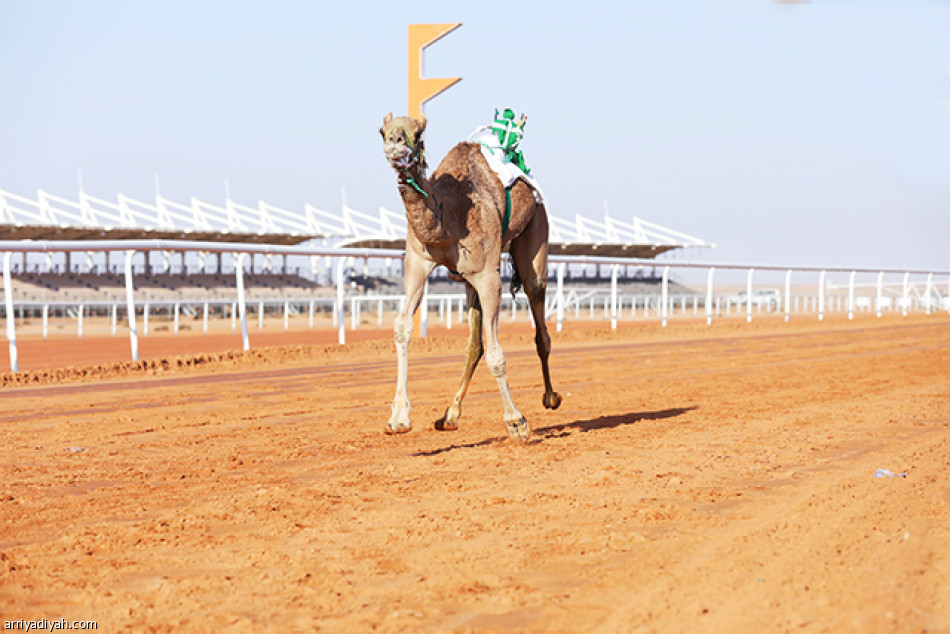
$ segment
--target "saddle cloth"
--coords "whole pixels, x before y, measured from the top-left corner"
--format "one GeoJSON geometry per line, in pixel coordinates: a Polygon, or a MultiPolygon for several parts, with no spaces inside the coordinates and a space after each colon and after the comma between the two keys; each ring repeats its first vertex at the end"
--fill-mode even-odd
{"type": "Polygon", "coordinates": [[[516,164],[508,160],[505,151],[496,135],[491,131],[489,126],[483,126],[474,131],[468,138],[467,142],[479,143],[483,155],[491,168],[497,175],[506,189],[510,189],[516,180],[522,179],[532,188],[536,202],[544,203],[544,195],[536,178],[523,172],[516,164]]]}

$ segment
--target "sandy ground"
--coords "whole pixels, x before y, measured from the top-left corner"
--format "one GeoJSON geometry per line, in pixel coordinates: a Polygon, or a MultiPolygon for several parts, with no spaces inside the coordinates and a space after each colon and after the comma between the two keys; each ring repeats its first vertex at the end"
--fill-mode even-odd
{"type": "Polygon", "coordinates": [[[300,333],[275,333],[258,344],[298,344],[233,354],[233,335],[220,347],[209,338],[167,337],[163,354],[205,354],[128,363],[128,339],[117,340],[118,358],[105,358],[111,337],[22,342],[21,357],[34,370],[4,377],[0,401],[0,613],[3,619],[96,620],[100,631],[274,631],[783,632],[950,632],[950,318],[946,314],[903,318],[732,322],[625,325],[613,333],[602,323],[570,323],[555,338],[552,374],[565,403],[554,413],[542,409],[540,372],[526,324],[506,326],[505,342],[514,397],[536,432],[528,445],[507,440],[497,387],[483,365],[477,372],[456,433],[431,429],[456,387],[462,361],[461,328],[412,343],[410,381],[415,429],[397,438],[382,434],[394,388],[394,349],[385,332],[342,348],[300,333]],[[874,479],[878,467],[908,476],[874,479]]]}

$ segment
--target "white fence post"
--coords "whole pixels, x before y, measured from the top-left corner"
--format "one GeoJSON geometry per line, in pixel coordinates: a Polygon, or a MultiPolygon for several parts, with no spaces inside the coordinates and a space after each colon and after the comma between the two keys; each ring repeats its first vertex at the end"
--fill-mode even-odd
{"type": "Polygon", "coordinates": [[[668,313],[669,309],[668,302],[668,290],[669,266],[665,266],[663,270],[661,284],[661,323],[662,327],[666,327],[668,322],[668,313]]]}
{"type": "Polygon", "coordinates": [[[85,304],[79,304],[78,307],[77,335],[78,339],[83,337],[84,316],[84,312],[85,304]]]}
{"type": "Polygon", "coordinates": [[[345,344],[345,322],[343,313],[344,305],[345,258],[341,257],[337,261],[336,282],[336,294],[335,309],[338,331],[338,344],[345,344]]]}
{"type": "Polygon", "coordinates": [[[855,276],[855,272],[852,270],[849,276],[848,301],[848,319],[852,321],[854,316],[855,296],[855,290],[854,286],[855,276]]]}
{"type": "Polygon", "coordinates": [[[209,304],[206,300],[203,305],[203,333],[207,334],[208,330],[209,310],[209,304]]]}
{"type": "Polygon", "coordinates": [[[883,279],[884,273],[882,271],[878,273],[877,283],[876,304],[876,315],[878,318],[882,317],[883,299],[883,279]]]}
{"type": "Polygon", "coordinates": [[[563,327],[564,311],[564,276],[566,264],[562,261],[557,267],[556,306],[557,304],[556,315],[556,331],[561,332],[563,327]]]}
{"type": "Polygon", "coordinates": [[[617,325],[617,316],[618,308],[617,303],[618,299],[617,294],[618,277],[619,271],[619,265],[614,264],[611,268],[611,329],[616,331],[617,325]]]}
{"type": "Polygon", "coordinates": [[[242,347],[244,351],[249,350],[249,340],[246,315],[246,301],[244,283],[244,262],[248,253],[238,253],[235,264],[236,281],[238,297],[238,308],[240,315],[242,342],[242,347]]]}
{"type": "Polygon", "coordinates": [[[705,313],[707,325],[711,325],[713,317],[713,308],[712,304],[713,300],[713,283],[715,268],[711,266],[707,274],[707,282],[705,306],[705,313]]]}
{"type": "Polygon", "coordinates": [[[117,304],[113,302],[111,312],[111,333],[114,338],[117,334],[117,304]]]}
{"type": "Polygon", "coordinates": [[[786,271],[785,282],[785,296],[784,303],[785,321],[786,323],[790,321],[791,307],[791,278],[792,270],[790,269],[786,271]]]}
{"type": "Polygon", "coordinates": [[[42,328],[43,338],[48,339],[49,306],[48,304],[44,304],[42,311],[42,328]]]}
{"type": "Polygon", "coordinates": [[[125,261],[125,280],[126,294],[127,314],[129,326],[131,350],[133,361],[139,361],[139,355],[138,338],[136,324],[134,296],[133,273],[133,267],[132,263],[135,250],[127,250],[125,261]]]}
{"type": "Polygon", "coordinates": [[[933,274],[929,273],[927,277],[926,284],[925,296],[926,300],[926,314],[931,314],[932,294],[933,289],[932,282],[933,278],[933,274]]]}
{"type": "Polygon", "coordinates": [[[753,282],[754,268],[750,268],[747,275],[747,294],[746,298],[747,302],[747,312],[746,317],[747,323],[752,321],[753,303],[753,282]]]}
{"type": "Polygon", "coordinates": [[[819,285],[818,308],[818,317],[819,321],[823,321],[824,317],[825,303],[825,285],[826,271],[822,270],[819,276],[819,285]]]}
{"type": "Polygon", "coordinates": [[[176,302],[174,305],[174,335],[178,337],[179,331],[179,321],[180,307],[180,303],[176,302]]]}
{"type": "Polygon", "coordinates": [[[16,337],[14,305],[12,295],[12,284],[10,272],[12,261],[13,252],[5,252],[3,258],[3,271],[4,293],[6,312],[6,327],[9,349],[9,354],[11,371],[15,373],[18,372],[18,357],[16,337]]]}
{"type": "Polygon", "coordinates": [[[908,312],[909,298],[909,272],[905,272],[903,279],[902,307],[902,315],[906,316],[908,312]]]}

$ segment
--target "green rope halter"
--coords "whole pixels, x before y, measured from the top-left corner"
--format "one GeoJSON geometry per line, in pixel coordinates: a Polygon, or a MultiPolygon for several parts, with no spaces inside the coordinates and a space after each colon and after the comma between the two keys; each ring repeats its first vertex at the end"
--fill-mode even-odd
{"type": "Polygon", "coordinates": [[[407,177],[406,182],[415,189],[418,193],[422,194],[425,198],[429,198],[430,195],[425,191],[419,185],[412,177],[408,175],[408,171],[404,169],[404,172],[407,177]]]}

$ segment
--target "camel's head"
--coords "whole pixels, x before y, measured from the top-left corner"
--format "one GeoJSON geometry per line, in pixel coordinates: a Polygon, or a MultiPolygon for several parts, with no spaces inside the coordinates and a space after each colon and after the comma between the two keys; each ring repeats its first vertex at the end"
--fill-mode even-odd
{"type": "Polygon", "coordinates": [[[391,112],[385,116],[380,132],[384,142],[384,154],[392,166],[398,171],[404,171],[414,167],[419,167],[424,170],[426,166],[424,154],[424,144],[423,135],[426,125],[426,119],[423,114],[418,120],[407,116],[394,118],[391,112]]]}

